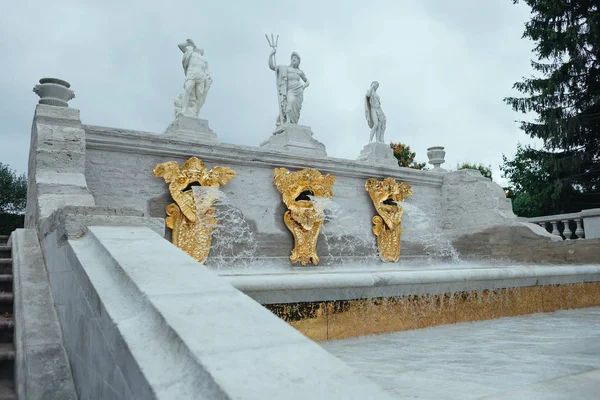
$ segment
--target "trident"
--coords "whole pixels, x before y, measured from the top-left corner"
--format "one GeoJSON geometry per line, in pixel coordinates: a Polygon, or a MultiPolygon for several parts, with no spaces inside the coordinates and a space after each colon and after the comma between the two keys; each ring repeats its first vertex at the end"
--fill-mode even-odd
{"type": "MultiPolygon", "coordinates": [[[[273,34],[272,33],[270,38],[266,33],[265,37],[270,47],[274,50],[276,50],[278,43],[279,36],[278,34],[275,38],[273,34]]],[[[283,124],[284,120],[284,118],[281,104],[278,105],[279,113],[279,125],[283,124]]],[[[274,53],[273,58],[273,62],[276,67],[276,56],[274,53]]],[[[277,93],[278,99],[278,104],[279,102],[279,88],[277,93]]]]}
{"type": "MultiPolygon", "coordinates": [[[[272,33],[270,40],[267,34],[265,34],[265,36],[270,47],[274,50],[276,50],[278,43],[279,35],[275,36],[277,37],[275,39],[272,33]]],[[[275,58],[275,54],[274,57],[274,64],[276,64],[275,58]]]]}

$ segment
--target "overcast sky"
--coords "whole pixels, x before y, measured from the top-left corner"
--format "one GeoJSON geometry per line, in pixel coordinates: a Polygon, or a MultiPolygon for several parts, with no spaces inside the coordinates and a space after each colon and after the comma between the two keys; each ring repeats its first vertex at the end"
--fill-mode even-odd
{"type": "Polygon", "coordinates": [[[315,138],[324,143],[330,156],[355,159],[368,141],[369,130],[363,113],[363,97],[372,80],[380,81],[379,93],[388,122],[384,140],[406,143],[417,153],[416,161],[427,161],[426,148],[438,145],[446,146],[446,168],[455,169],[458,162],[479,162],[492,167],[495,182],[504,183],[499,168],[503,154],[513,155],[518,142],[532,143],[514,121],[522,118],[501,100],[512,93],[512,84],[531,73],[532,42],[520,38],[530,10],[524,4],[513,5],[511,0],[369,0],[239,1],[73,0],[22,0],[3,3],[0,18],[0,162],[26,173],[32,115],[38,98],[31,90],[41,77],[55,77],[69,81],[77,96],[69,105],[81,110],[82,123],[163,133],[173,118],[173,99],[182,89],[183,77],[179,44],[189,37],[205,50],[214,82],[201,113],[222,142],[256,146],[273,132],[277,109],[274,74],[268,67],[269,50],[264,33],[280,34],[277,63],[288,63],[291,51],[297,51],[303,59],[300,66],[312,84],[305,91],[300,124],[311,126],[315,138]]]}

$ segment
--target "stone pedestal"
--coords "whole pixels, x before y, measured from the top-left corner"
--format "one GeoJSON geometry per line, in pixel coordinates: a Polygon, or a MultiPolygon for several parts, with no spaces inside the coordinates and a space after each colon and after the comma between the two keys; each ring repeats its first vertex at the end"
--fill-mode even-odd
{"type": "Polygon", "coordinates": [[[164,134],[195,142],[204,142],[217,143],[217,136],[209,127],[208,121],[203,119],[191,117],[179,114],[166,130],[164,134]]]}
{"type": "Polygon", "coordinates": [[[365,145],[360,155],[357,160],[364,162],[374,165],[384,165],[392,167],[398,167],[398,160],[394,157],[393,152],[389,145],[384,143],[375,142],[365,145]]]}
{"type": "Polygon", "coordinates": [[[269,139],[261,143],[260,147],[284,151],[296,154],[320,157],[327,157],[325,145],[313,138],[313,134],[310,127],[296,124],[286,124],[275,132],[269,139]]]}

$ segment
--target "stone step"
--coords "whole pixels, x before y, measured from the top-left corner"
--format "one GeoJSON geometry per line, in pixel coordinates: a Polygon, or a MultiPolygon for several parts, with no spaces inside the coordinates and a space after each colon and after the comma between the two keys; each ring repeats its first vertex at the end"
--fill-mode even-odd
{"type": "Polygon", "coordinates": [[[11,257],[11,253],[12,247],[10,246],[4,245],[0,245],[0,258],[9,258],[11,257]]]}
{"type": "Polygon", "coordinates": [[[0,258],[0,274],[12,274],[12,258],[0,258]]]}
{"type": "Polygon", "coordinates": [[[0,400],[17,400],[17,398],[12,379],[0,379],[0,400]]]}
{"type": "Polygon", "coordinates": [[[13,292],[13,278],[12,274],[0,274],[0,293],[3,292],[13,292]]]}
{"type": "Polygon", "coordinates": [[[9,236],[7,235],[0,235],[0,245],[5,245],[8,241],[9,236]]]}
{"type": "Polygon", "coordinates": [[[14,322],[12,318],[12,314],[6,314],[4,315],[0,314],[0,343],[13,342],[14,326],[14,322]]]}
{"type": "Polygon", "coordinates": [[[14,379],[15,350],[13,343],[8,342],[6,343],[0,343],[0,379],[14,379]]]}
{"type": "Polygon", "coordinates": [[[12,314],[13,308],[13,297],[14,297],[12,292],[0,292],[0,314],[8,313],[12,314]]]}
{"type": "Polygon", "coordinates": [[[14,361],[15,357],[15,352],[13,343],[0,343],[0,362],[3,361],[14,361]]]}

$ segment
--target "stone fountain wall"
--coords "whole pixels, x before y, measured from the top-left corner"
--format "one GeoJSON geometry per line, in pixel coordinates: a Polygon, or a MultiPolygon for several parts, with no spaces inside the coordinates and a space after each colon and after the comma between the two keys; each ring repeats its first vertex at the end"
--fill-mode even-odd
{"type": "MultiPolygon", "coordinates": [[[[515,218],[510,209],[510,201],[496,198],[504,196],[500,187],[488,181],[484,182],[471,171],[460,171],[456,173],[441,173],[328,157],[316,157],[276,151],[257,147],[195,142],[187,138],[179,138],[169,135],[84,125],[86,137],[86,162],[85,173],[88,186],[98,206],[133,208],[149,216],[164,217],[166,205],[171,202],[167,186],[163,180],[153,176],[152,169],[159,163],[170,161],[182,163],[192,156],[200,158],[211,168],[218,165],[233,168],[237,176],[221,189],[227,196],[232,205],[241,211],[254,233],[259,247],[258,256],[286,259],[293,245],[293,237],[283,223],[283,215],[286,209],[273,182],[273,168],[285,167],[291,171],[311,168],[336,176],[333,200],[340,206],[345,217],[339,226],[339,233],[346,231],[361,235],[360,243],[375,244],[371,219],[376,213],[368,194],[364,188],[367,179],[391,177],[411,185],[415,193],[405,201],[420,208],[429,220],[430,226],[424,228],[422,220],[414,220],[408,212],[403,219],[402,257],[420,256],[424,254],[421,238],[427,230],[441,229],[449,233],[485,228],[497,224],[512,224],[515,218]],[[467,192],[460,196],[462,187],[467,192]]],[[[327,248],[320,237],[319,250],[320,256],[328,256],[359,257],[373,255],[373,246],[327,248]]],[[[322,231],[327,232],[327,224],[322,231]]]]}

